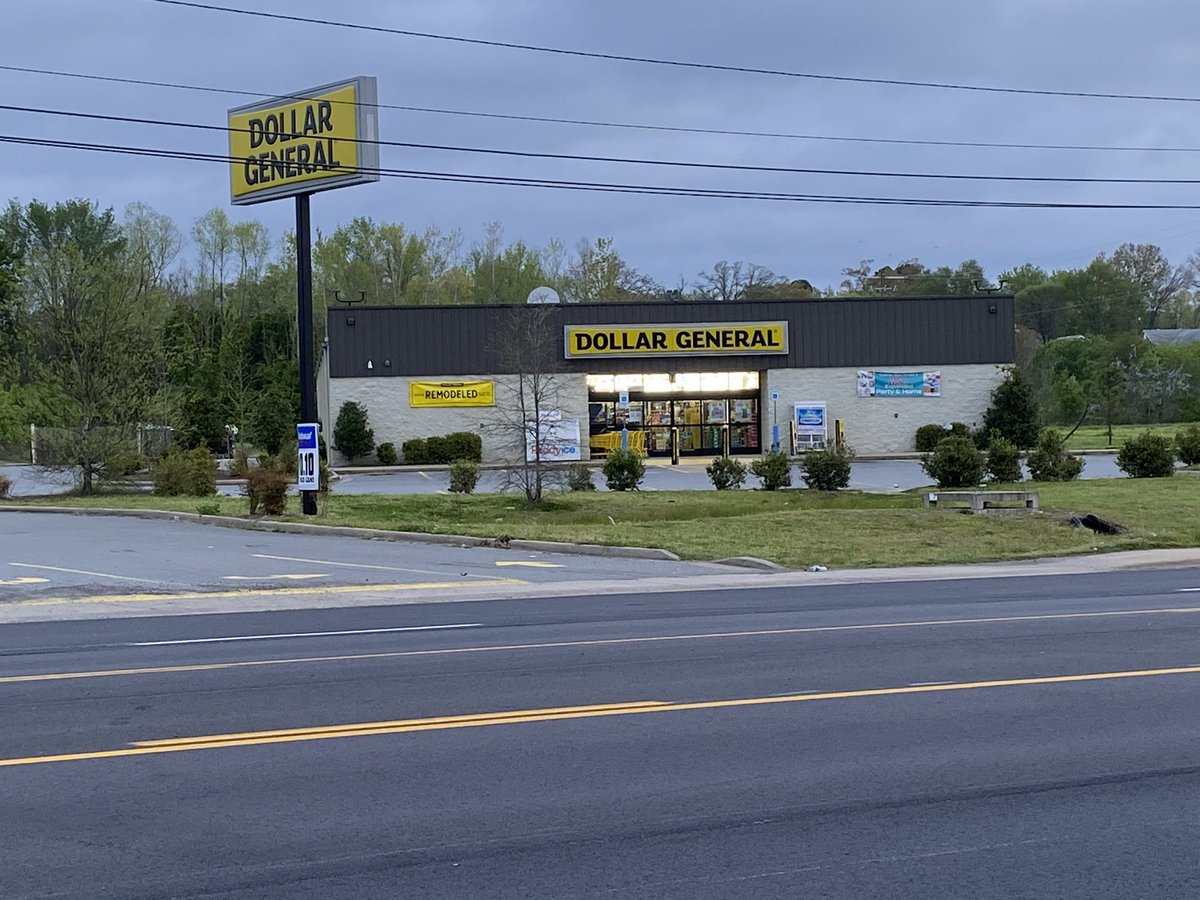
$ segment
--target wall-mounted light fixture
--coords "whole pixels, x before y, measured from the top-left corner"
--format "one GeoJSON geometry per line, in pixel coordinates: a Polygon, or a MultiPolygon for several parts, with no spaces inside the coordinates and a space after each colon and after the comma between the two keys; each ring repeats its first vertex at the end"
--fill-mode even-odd
{"type": "Polygon", "coordinates": [[[373,370],[373,362],[369,359],[366,364],[366,368],[369,370],[373,370]]]}

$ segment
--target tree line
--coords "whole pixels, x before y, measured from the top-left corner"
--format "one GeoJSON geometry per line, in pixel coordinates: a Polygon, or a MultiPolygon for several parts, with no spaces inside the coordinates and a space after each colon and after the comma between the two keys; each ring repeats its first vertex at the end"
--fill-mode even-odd
{"type": "MultiPolygon", "coordinates": [[[[204,214],[184,232],[174,221],[143,204],[132,204],[119,215],[88,200],[12,203],[0,215],[0,443],[20,458],[32,424],[70,430],[65,456],[83,473],[84,487],[138,461],[126,458],[133,431],[145,422],[171,426],[179,444],[224,450],[234,438],[274,453],[287,443],[298,415],[294,236],[277,240],[256,220],[234,222],[219,208],[204,214]]],[[[377,305],[520,304],[536,286],[552,286],[565,302],[678,301],[732,302],[823,297],[971,294],[997,289],[1014,294],[1020,332],[1019,365],[1031,378],[1051,420],[1199,418],[1200,349],[1150,346],[1140,339],[1141,329],[1200,327],[1197,258],[1173,266],[1154,245],[1126,244],[1080,268],[1048,271],[1026,262],[999,274],[993,283],[975,260],[930,269],[915,258],[880,267],[867,260],[843,270],[844,282],[821,289],[802,277],[782,276],[757,263],[724,260],[669,287],[628,264],[609,237],[580,240],[571,248],[557,238],[543,248],[506,240],[501,223],[486,224],[482,238],[468,247],[460,231],[421,230],[361,217],[315,237],[313,250],[316,350],[323,337],[326,308],[343,301],[377,305]]]]}

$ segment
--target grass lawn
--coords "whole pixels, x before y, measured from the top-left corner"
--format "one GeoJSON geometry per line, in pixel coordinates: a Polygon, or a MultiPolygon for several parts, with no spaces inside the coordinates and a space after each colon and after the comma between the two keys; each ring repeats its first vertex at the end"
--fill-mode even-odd
{"type": "MultiPolygon", "coordinates": [[[[1200,476],[1180,474],[1170,479],[1118,479],[1021,486],[1039,490],[1044,513],[1039,516],[989,517],[923,508],[918,493],[891,495],[850,492],[831,494],[803,491],[705,491],[554,494],[541,508],[529,508],[513,495],[332,495],[318,523],[398,530],[661,547],[693,560],[742,555],[759,556],[796,568],[816,564],[838,567],[949,563],[1039,557],[1105,550],[1200,546],[1200,476]],[[1125,535],[1105,537],[1064,524],[1075,514],[1091,513],[1130,527],[1125,535]]],[[[200,504],[216,504],[224,515],[245,515],[247,507],[243,498],[162,498],[145,495],[118,495],[93,498],[65,498],[25,501],[30,504],[167,509],[195,513],[200,504]]],[[[287,520],[300,520],[293,497],[287,520]]]]}
{"type": "MultiPolygon", "coordinates": [[[[1197,423],[1167,423],[1154,425],[1113,425],[1113,442],[1109,445],[1107,437],[1107,428],[1103,425],[1081,425],[1066,443],[1067,448],[1073,450],[1120,449],[1126,440],[1136,436],[1147,430],[1161,434],[1172,440],[1177,432],[1197,423]]],[[[1060,428],[1064,434],[1069,428],[1060,428]]]]}

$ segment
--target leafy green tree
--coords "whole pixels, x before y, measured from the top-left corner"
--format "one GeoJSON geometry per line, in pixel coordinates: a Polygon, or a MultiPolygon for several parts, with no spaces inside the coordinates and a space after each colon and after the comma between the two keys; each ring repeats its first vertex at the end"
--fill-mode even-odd
{"type": "Polygon", "coordinates": [[[337,417],[334,430],[334,448],[351,460],[368,455],[374,448],[374,432],[369,426],[367,410],[362,404],[348,401],[342,405],[337,417]]]}
{"type": "Polygon", "coordinates": [[[1161,317],[1187,285],[1191,274],[1187,266],[1173,266],[1158,246],[1150,244],[1124,243],[1111,255],[1110,264],[1136,289],[1139,300],[1140,323],[1143,328],[1157,328],[1161,317]]]}
{"type": "Polygon", "coordinates": [[[1062,284],[1054,281],[1047,281],[1042,283],[1023,288],[1015,296],[1015,316],[1018,323],[1033,332],[1043,344],[1063,334],[1062,324],[1072,319],[1067,290],[1062,284]]]}
{"type": "Polygon", "coordinates": [[[111,209],[102,211],[89,201],[73,200],[50,206],[36,201],[23,208],[13,204],[8,213],[26,253],[21,285],[29,301],[33,320],[32,335],[42,359],[53,362],[44,368],[45,378],[71,400],[77,425],[69,444],[59,448],[61,455],[79,474],[81,492],[91,494],[99,480],[120,474],[126,466],[134,430],[157,390],[157,337],[153,329],[154,311],[148,307],[152,274],[144,257],[126,241],[111,209]]]}
{"type": "Polygon", "coordinates": [[[991,437],[1002,437],[1021,449],[1032,447],[1038,439],[1038,411],[1032,384],[1019,370],[1010,370],[1004,381],[993,391],[990,406],[984,413],[983,430],[991,437]]]}

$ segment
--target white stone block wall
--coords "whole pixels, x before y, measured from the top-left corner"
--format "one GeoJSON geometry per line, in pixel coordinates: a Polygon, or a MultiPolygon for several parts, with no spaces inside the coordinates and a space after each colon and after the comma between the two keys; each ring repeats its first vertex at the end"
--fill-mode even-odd
{"type": "MultiPolygon", "coordinates": [[[[517,377],[472,374],[412,377],[328,378],[328,440],[332,443],[332,433],[338,411],[346,401],[361,402],[367,410],[376,445],[393,442],[399,456],[404,440],[437,436],[462,431],[480,434],[483,444],[483,460],[486,464],[520,460],[524,452],[517,435],[502,426],[501,410],[511,410],[517,377]],[[443,407],[415,408],[410,405],[410,383],[415,382],[493,381],[496,385],[496,407],[443,407]]],[[[586,374],[554,374],[563,418],[580,420],[582,458],[588,459],[588,407],[586,374]]],[[[348,461],[333,450],[333,465],[343,465],[348,461]]]]}
{"type": "Polygon", "coordinates": [[[826,402],[829,433],[832,438],[835,420],[843,420],[846,440],[860,456],[915,451],[915,432],[919,426],[931,423],[944,424],[959,420],[974,428],[980,425],[994,388],[1004,380],[1006,367],[998,364],[983,364],[948,366],[930,364],[913,366],[864,366],[853,368],[785,369],[768,370],[761,382],[762,394],[764,447],[770,443],[772,406],[769,391],[779,389],[778,415],[782,447],[790,448],[790,426],[793,404],[803,402],[826,402]],[[941,371],[941,397],[858,397],[856,376],[859,369],[872,369],[893,372],[941,371]]]}

